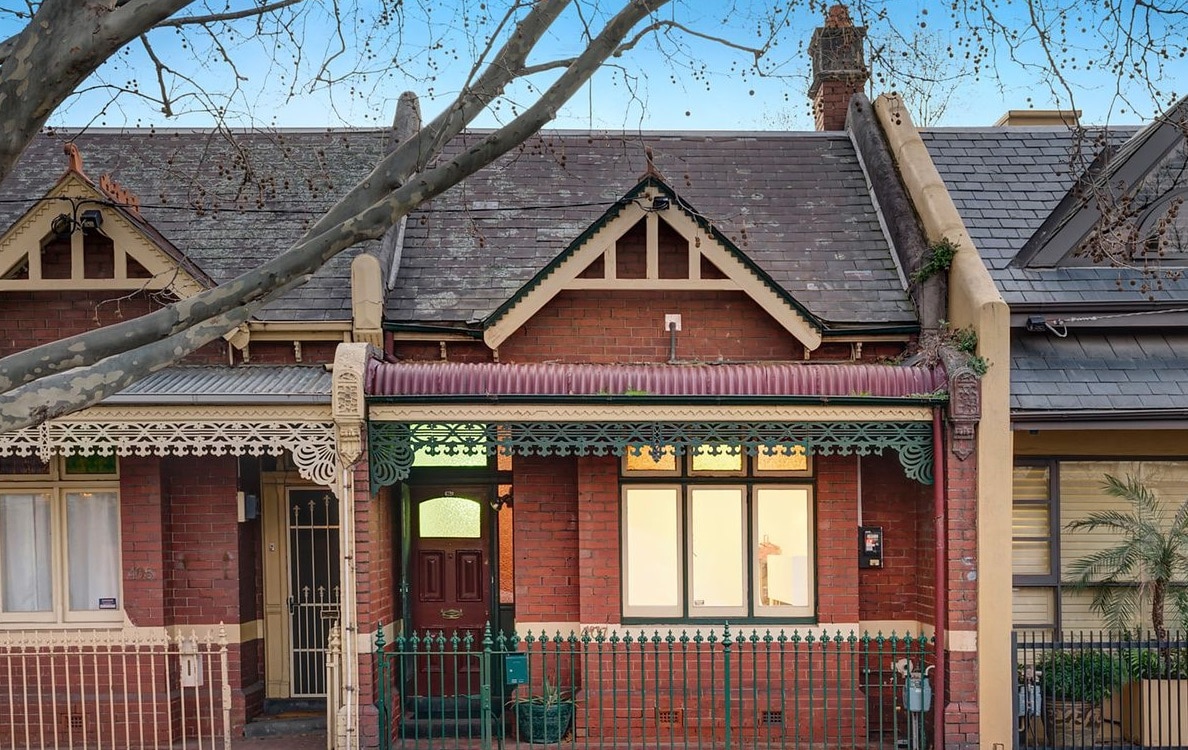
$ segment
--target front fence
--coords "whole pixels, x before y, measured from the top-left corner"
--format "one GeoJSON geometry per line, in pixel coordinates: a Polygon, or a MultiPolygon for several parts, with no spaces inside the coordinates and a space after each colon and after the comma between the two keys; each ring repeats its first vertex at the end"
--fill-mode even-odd
{"type": "Polygon", "coordinates": [[[1165,637],[1127,633],[1085,632],[1052,634],[1046,631],[1020,631],[1013,638],[1018,677],[1016,712],[1018,719],[1017,748],[1083,748],[1188,747],[1188,634],[1178,633],[1165,637]]]}
{"type": "Polygon", "coordinates": [[[221,632],[176,634],[111,631],[0,631],[0,748],[15,750],[142,750],[184,747],[190,750],[228,750],[231,742],[231,696],[226,636],[221,632]]]}
{"type": "Polygon", "coordinates": [[[514,744],[562,744],[581,748],[665,746],[688,748],[925,748],[931,698],[927,673],[933,660],[933,642],[921,637],[733,630],[728,626],[719,631],[671,632],[606,632],[598,627],[566,635],[486,635],[481,639],[436,631],[401,635],[385,643],[382,627],[376,644],[381,748],[488,748],[514,744]]]}

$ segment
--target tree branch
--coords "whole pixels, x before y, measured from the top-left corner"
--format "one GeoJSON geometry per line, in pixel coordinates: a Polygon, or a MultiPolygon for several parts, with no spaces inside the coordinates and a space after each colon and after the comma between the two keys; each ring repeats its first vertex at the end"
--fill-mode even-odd
{"type": "Polygon", "coordinates": [[[279,0],[279,1],[241,11],[194,16],[188,16],[166,20],[156,25],[160,27],[181,28],[186,26],[203,25],[226,22],[265,15],[298,4],[304,0],[279,0]]]}

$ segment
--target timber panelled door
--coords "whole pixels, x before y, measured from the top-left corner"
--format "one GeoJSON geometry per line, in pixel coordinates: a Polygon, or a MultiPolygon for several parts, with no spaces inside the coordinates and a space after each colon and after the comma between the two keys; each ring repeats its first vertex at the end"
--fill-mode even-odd
{"type": "Polygon", "coordinates": [[[267,698],[325,697],[326,651],[330,631],[340,617],[340,549],[339,502],[327,488],[286,486],[282,477],[264,479],[263,535],[265,566],[265,630],[267,698]]]}
{"type": "MultiPolygon", "coordinates": [[[[489,488],[481,486],[412,487],[412,617],[416,631],[424,637],[458,639],[457,646],[445,645],[446,649],[456,652],[481,651],[485,625],[490,621],[491,564],[490,559],[489,488]]],[[[458,655],[456,665],[444,670],[441,658],[428,657],[419,659],[406,687],[414,696],[450,696],[475,694],[480,681],[478,656],[458,655]]]]}

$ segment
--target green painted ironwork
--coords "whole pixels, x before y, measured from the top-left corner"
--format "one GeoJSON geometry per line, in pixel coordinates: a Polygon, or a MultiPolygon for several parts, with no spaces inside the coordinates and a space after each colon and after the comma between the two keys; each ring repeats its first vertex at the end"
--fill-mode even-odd
{"type": "Polygon", "coordinates": [[[761,449],[774,449],[779,446],[802,445],[809,455],[870,455],[895,450],[907,477],[923,484],[931,484],[933,459],[932,428],[930,422],[628,422],[582,423],[523,422],[410,424],[398,422],[376,421],[369,423],[369,453],[372,487],[390,486],[407,478],[418,451],[432,455],[505,451],[513,455],[625,455],[628,450],[651,450],[657,453],[665,446],[670,446],[680,456],[704,446],[740,448],[753,456],[761,449]]]}
{"type": "Polygon", "coordinates": [[[898,748],[909,742],[912,750],[921,750],[928,712],[908,710],[909,684],[927,679],[924,668],[935,660],[935,644],[925,637],[819,631],[743,630],[728,626],[687,631],[628,630],[621,632],[592,628],[567,634],[483,632],[482,638],[438,631],[404,633],[387,642],[380,628],[375,644],[381,750],[474,747],[484,750],[516,744],[588,749],[615,746],[689,748],[898,748]],[[516,669],[505,668],[511,659],[522,660],[516,669]]]}

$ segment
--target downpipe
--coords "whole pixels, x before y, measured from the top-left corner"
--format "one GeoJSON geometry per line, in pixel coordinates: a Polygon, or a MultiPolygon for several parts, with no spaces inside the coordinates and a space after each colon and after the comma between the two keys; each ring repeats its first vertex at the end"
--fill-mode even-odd
{"type": "Polygon", "coordinates": [[[934,569],[935,603],[935,637],[936,649],[933,721],[933,745],[938,750],[943,750],[945,746],[944,738],[947,672],[947,630],[946,626],[948,610],[947,574],[948,556],[947,533],[947,478],[945,472],[945,454],[942,431],[942,411],[940,407],[933,407],[933,443],[934,449],[933,468],[934,480],[933,485],[934,527],[936,531],[936,552],[934,569]]]}

